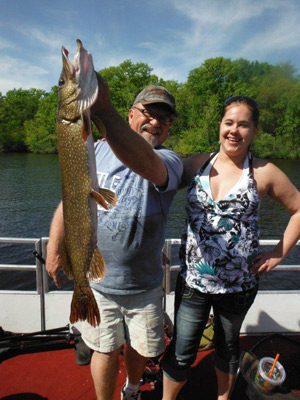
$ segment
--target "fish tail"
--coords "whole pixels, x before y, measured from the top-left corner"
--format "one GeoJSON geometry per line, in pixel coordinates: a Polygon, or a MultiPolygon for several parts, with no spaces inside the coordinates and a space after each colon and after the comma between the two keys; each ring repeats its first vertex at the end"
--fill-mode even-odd
{"type": "Polygon", "coordinates": [[[100,316],[99,309],[96,300],[92,291],[90,287],[86,286],[84,289],[80,289],[79,285],[75,285],[71,306],[70,322],[74,323],[80,320],[86,320],[90,325],[95,326],[99,325],[100,321],[101,321],[100,316]]]}

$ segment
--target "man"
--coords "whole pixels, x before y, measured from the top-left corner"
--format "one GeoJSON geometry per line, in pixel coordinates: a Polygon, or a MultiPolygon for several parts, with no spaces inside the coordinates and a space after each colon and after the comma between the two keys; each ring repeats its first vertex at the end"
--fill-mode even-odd
{"type": "MultiPolygon", "coordinates": [[[[106,140],[95,143],[95,150],[99,185],[114,191],[118,198],[117,206],[108,210],[98,209],[98,246],[106,262],[106,276],[100,283],[91,282],[100,311],[101,323],[96,329],[86,322],[82,323],[82,338],[89,347],[94,350],[91,362],[91,370],[98,400],[109,400],[113,398],[119,370],[119,355],[123,344],[127,379],[121,393],[121,400],[140,399],[139,384],[148,358],[160,355],[164,348],[164,332],[163,328],[161,251],[163,246],[166,217],[173,198],[179,185],[182,172],[182,163],[175,153],[161,146],[168,136],[173,119],[177,116],[174,97],[164,87],[149,85],[138,94],[129,113],[129,127],[111,105],[108,86],[104,80],[98,76],[99,94],[97,101],[91,110],[93,119],[98,127],[100,119],[106,128],[106,140]]],[[[62,206],[60,204],[53,218],[47,250],[47,271],[57,284],[61,284],[58,277],[59,259],[59,247],[63,232],[62,206]]]]}

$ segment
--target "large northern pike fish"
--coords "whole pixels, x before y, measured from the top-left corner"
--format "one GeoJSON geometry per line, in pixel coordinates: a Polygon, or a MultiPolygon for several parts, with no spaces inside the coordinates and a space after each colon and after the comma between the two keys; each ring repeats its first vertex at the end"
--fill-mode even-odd
{"type": "Polygon", "coordinates": [[[61,261],[64,272],[70,279],[74,279],[74,291],[71,306],[70,322],[73,323],[79,320],[87,320],[91,325],[95,326],[100,323],[100,316],[97,304],[89,284],[89,279],[102,279],[105,274],[105,262],[97,246],[97,202],[107,209],[107,201],[115,206],[116,200],[115,194],[105,189],[99,189],[96,173],[95,153],[90,118],[90,108],[97,98],[98,92],[98,84],[91,54],[84,49],[80,40],[77,40],[77,53],[72,64],[68,58],[68,51],[62,46],[62,59],[63,67],[59,82],[58,97],[57,127],[58,147],[61,176],[64,228],[64,236],[61,249],[61,261]]]}

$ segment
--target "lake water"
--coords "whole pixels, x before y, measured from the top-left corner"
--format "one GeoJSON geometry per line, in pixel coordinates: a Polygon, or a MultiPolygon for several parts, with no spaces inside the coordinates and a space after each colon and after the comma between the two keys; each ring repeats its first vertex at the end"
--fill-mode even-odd
{"type": "MultiPolygon", "coordinates": [[[[18,153],[0,153],[0,237],[40,238],[48,235],[51,219],[61,196],[58,157],[54,155],[38,155],[18,153]]],[[[260,223],[261,233],[261,238],[279,239],[287,222],[289,217],[286,211],[273,201],[267,198],[262,202],[260,223]]],[[[185,218],[185,199],[186,191],[178,191],[170,210],[166,233],[166,238],[180,238],[185,218]]],[[[300,289],[300,273],[294,272],[279,272],[275,271],[261,278],[261,289],[300,289]]],[[[19,264],[35,264],[32,254],[32,247],[24,245],[13,246],[0,243],[0,263],[19,264]]],[[[0,289],[34,289],[34,274],[29,272],[6,272],[0,271],[0,289]]],[[[299,160],[272,160],[275,164],[285,172],[296,186],[300,189],[300,175],[299,160]]],[[[300,264],[300,248],[294,249],[284,263],[287,264],[300,264]]],[[[174,258],[177,254],[177,249],[174,249],[174,258]]],[[[68,282],[64,288],[71,287],[68,282]]],[[[175,259],[175,264],[179,263],[175,259]]]]}

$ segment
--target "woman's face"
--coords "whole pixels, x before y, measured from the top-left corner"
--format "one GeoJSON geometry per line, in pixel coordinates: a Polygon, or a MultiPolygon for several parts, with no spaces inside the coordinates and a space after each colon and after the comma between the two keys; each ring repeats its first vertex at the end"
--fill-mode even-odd
{"type": "Polygon", "coordinates": [[[221,147],[227,154],[236,155],[247,152],[249,146],[256,135],[258,130],[255,126],[252,117],[251,109],[245,104],[241,103],[231,103],[228,107],[220,124],[220,141],[221,147]]]}

